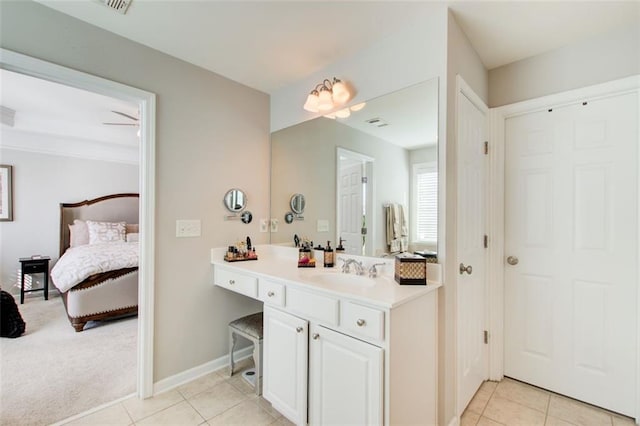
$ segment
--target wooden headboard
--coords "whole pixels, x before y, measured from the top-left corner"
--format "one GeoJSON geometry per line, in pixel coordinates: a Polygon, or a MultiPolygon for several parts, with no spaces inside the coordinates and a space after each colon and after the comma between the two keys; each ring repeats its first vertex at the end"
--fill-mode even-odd
{"type": "Polygon", "coordinates": [[[70,247],[70,233],[68,225],[73,224],[75,219],[109,222],[116,222],[123,221],[129,224],[137,224],[139,220],[139,194],[133,193],[124,193],[108,195],[90,200],[86,200],[75,203],[60,203],[60,257],[70,247]]]}

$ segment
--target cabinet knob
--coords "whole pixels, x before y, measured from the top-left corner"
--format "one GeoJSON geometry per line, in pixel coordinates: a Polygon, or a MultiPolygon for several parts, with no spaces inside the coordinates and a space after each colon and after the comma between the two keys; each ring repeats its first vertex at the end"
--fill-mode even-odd
{"type": "Polygon", "coordinates": [[[314,340],[318,340],[320,336],[319,335],[318,333],[314,333],[312,336],[312,337],[314,340]]]}
{"type": "Polygon", "coordinates": [[[296,329],[296,330],[298,333],[302,333],[304,329],[303,328],[303,327],[298,326],[296,329]]]}
{"type": "Polygon", "coordinates": [[[229,284],[232,285],[236,284],[235,283],[235,280],[229,280],[229,284]]]}
{"type": "Polygon", "coordinates": [[[364,326],[366,323],[364,319],[358,319],[356,322],[356,324],[360,327],[364,326]]]}
{"type": "Polygon", "coordinates": [[[272,291],[270,291],[267,293],[268,297],[272,297],[276,294],[272,291]]]}

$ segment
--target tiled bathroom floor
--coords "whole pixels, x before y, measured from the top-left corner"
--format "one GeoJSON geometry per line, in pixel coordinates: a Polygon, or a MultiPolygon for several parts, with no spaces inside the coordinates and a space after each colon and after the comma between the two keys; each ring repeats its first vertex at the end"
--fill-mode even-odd
{"type": "MultiPolygon", "coordinates": [[[[182,426],[195,425],[263,425],[288,426],[293,424],[272,408],[268,401],[256,396],[252,387],[237,373],[230,379],[227,368],[205,376],[172,390],[145,400],[140,400],[136,397],[132,397],[119,403],[70,422],[62,423],[66,425],[120,425],[124,426],[135,425],[178,425],[182,426]]],[[[236,372],[253,365],[249,359],[236,363],[236,372]]]]}
{"type": "Polygon", "coordinates": [[[506,378],[500,382],[485,382],[478,391],[463,414],[461,421],[461,426],[490,426],[494,425],[535,426],[632,426],[636,424],[630,419],[607,411],[512,379],[506,378]]]}
{"type": "MultiPolygon", "coordinates": [[[[185,425],[261,425],[288,426],[293,424],[271,407],[270,403],[261,397],[256,397],[252,387],[237,373],[230,379],[226,368],[146,400],[141,400],[133,397],[84,417],[62,424],[67,425],[185,425]]],[[[505,377],[501,382],[485,382],[471,401],[461,419],[461,426],[493,426],[497,425],[520,426],[631,426],[636,424],[630,419],[505,377]]],[[[252,366],[252,360],[248,359],[238,363],[238,371],[252,366]]]]}

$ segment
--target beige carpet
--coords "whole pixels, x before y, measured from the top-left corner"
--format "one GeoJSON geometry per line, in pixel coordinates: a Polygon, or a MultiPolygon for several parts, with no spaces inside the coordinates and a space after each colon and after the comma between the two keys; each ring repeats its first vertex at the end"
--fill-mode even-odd
{"type": "Polygon", "coordinates": [[[0,338],[0,425],[47,425],[135,392],[137,336],[137,317],[131,317],[114,321],[89,323],[81,333],[76,333],[67,319],[62,300],[58,295],[51,295],[47,302],[40,296],[27,298],[19,310],[26,323],[26,333],[17,339],[0,338]]]}

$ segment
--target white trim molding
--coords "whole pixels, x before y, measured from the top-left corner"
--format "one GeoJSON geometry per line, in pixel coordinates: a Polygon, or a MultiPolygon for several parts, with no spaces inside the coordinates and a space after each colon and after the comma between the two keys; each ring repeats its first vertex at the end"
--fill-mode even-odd
{"type": "Polygon", "coordinates": [[[153,390],[154,292],[155,222],[155,94],[72,69],[54,64],[5,49],[0,48],[0,68],[119,99],[139,105],[140,111],[141,138],[139,152],[140,158],[139,177],[140,199],[140,230],[139,304],[137,374],[137,395],[141,398],[151,397],[153,390]]]}
{"type": "MultiPolygon", "coordinates": [[[[489,273],[490,293],[490,329],[492,333],[490,357],[490,380],[501,380],[504,374],[504,244],[505,237],[504,224],[505,201],[504,197],[505,161],[505,124],[507,119],[520,115],[590,100],[594,100],[615,95],[635,92],[640,94],[640,74],[604,83],[507,105],[490,110],[490,125],[489,129],[490,147],[490,199],[489,214],[490,220],[489,227],[493,241],[491,245],[489,273]]],[[[638,351],[636,378],[636,422],[640,421],[640,351],[638,351]]],[[[640,283],[638,281],[637,338],[640,343],[640,283]]],[[[640,169],[640,154],[637,162],[640,169]]],[[[640,252],[637,262],[640,266],[640,252]]],[[[640,229],[637,240],[640,241],[640,229]]],[[[640,175],[638,185],[640,189],[640,175]]]]}

